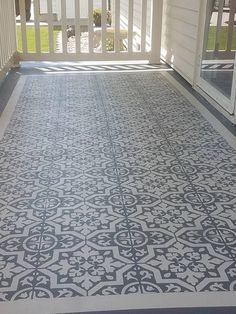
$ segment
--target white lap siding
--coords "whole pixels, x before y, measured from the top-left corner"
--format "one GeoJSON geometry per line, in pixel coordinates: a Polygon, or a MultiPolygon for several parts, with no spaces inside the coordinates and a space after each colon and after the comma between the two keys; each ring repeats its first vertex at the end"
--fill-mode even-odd
{"type": "MultiPolygon", "coordinates": [[[[75,17],[75,2],[70,0],[67,0],[66,3],[67,14],[67,18],[71,19],[75,17]]],[[[81,18],[88,18],[88,1],[86,0],[81,0],[80,3],[80,14],[81,18]]],[[[52,0],[53,9],[53,13],[56,13],[59,20],[61,17],[61,0],[52,0]]],[[[46,14],[47,12],[47,0],[40,0],[40,13],[42,14],[46,14]]],[[[101,8],[101,0],[94,0],[93,3],[94,8],[101,8]]]]}
{"type": "Polygon", "coordinates": [[[201,0],[164,0],[163,15],[162,49],[162,58],[184,77],[189,82],[193,85],[196,66],[197,44],[198,39],[199,17],[201,0]]]}

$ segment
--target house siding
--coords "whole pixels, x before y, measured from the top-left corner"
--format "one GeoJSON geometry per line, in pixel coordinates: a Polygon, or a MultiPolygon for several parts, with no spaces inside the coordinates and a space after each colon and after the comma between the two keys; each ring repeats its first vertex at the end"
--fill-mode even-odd
{"type": "MultiPolygon", "coordinates": [[[[68,0],[66,1],[67,13],[67,18],[71,19],[74,18],[75,18],[75,6],[74,1],[68,0]]],[[[88,18],[88,2],[86,1],[80,1],[80,14],[81,18],[88,18]]],[[[58,19],[62,18],[61,17],[61,1],[59,0],[54,0],[52,1],[53,9],[53,13],[55,13],[58,15],[58,19]]],[[[47,0],[40,0],[40,13],[42,14],[46,14],[47,12],[47,0]]],[[[93,3],[94,8],[102,7],[101,6],[101,0],[94,0],[93,3]]]]}
{"type": "Polygon", "coordinates": [[[184,77],[189,83],[193,84],[195,75],[197,51],[197,47],[199,23],[200,5],[200,1],[192,0],[164,0],[163,13],[162,47],[162,58],[184,77]]]}

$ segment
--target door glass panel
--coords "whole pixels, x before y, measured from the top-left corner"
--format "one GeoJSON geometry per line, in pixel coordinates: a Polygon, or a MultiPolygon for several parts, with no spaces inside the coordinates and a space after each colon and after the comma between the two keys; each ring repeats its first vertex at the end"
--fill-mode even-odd
{"type": "Polygon", "coordinates": [[[205,34],[201,70],[201,77],[209,83],[226,97],[230,99],[232,91],[232,87],[234,67],[236,47],[236,0],[209,0],[205,34]]]}

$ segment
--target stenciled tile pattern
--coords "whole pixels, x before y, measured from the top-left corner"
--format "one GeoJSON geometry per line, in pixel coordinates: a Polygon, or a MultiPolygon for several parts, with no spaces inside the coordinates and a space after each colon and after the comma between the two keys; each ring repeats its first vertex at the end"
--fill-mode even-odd
{"type": "Polygon", "coordinates": [[[27,78],[25,86],[5,135],[0,144],[0,297],[1,301],[32,298],[48,298],[145,293],[224,291],[236,290],[236,153],[188,101],[172,88],[159,72],[136,72],[132,73],[117,73],[46,76],[33,76],[27,78]]]}

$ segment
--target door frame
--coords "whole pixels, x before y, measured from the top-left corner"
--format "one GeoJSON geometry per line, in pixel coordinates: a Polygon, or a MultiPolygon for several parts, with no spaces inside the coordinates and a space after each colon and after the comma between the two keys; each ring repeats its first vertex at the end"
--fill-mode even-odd
{"type": "Polygon", "coordinates": [[[236,53],[235,56],[234,67],[232,87],[231,95],[230,99],[225,96],[216,88],[201,77],[202,56],[205,43],[204,38],[205,40],[205,32],[208,31],[208,27],[209,19],[207,19],[207,13],[209,12],[210,6],[209,7],[210,2],[209,0],[205,0],[201,2],[199,14],[199,26],[197,51],[195,79],[195,87],[199,88],[205,93],[218,103],[221,108],[230,114],[234,114],[236,105],[236,53]]]}

